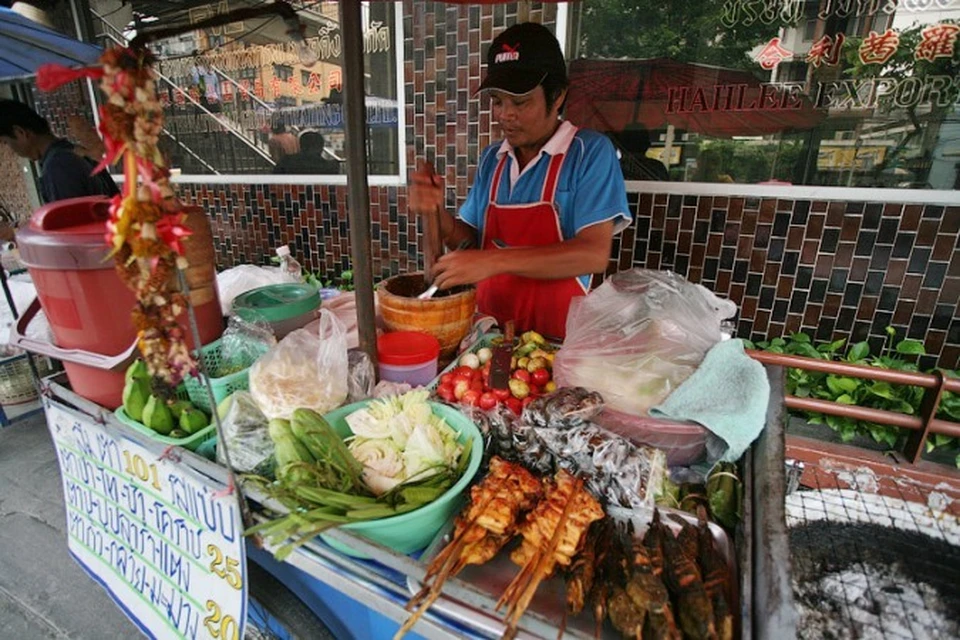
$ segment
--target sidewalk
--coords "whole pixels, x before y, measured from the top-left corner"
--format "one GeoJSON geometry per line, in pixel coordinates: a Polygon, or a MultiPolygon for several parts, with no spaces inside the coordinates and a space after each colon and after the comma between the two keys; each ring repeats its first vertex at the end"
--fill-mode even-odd
{"type": "Polygon", "coordinates": [[[15,422],[12,426],[0,430],[0,627],[3,637],[30,640],[44,638],[68,638],[97,640],[140,637],[140,633],[113,602],[102,588],[90,579],[68,553],[62,485],[55,451],[46,427],[44,415],[41,413],[15,422]]]}

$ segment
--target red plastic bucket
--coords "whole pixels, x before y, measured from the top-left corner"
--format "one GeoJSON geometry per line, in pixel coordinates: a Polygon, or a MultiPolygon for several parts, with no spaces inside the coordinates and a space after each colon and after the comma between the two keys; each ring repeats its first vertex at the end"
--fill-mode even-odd
{"type": "Polygon", "coordinates": [[[378,361],[381,380],[407,383],[413,386],[426,386],[436,377],[441,346],[437,338],[430,334],[420,332],[403,331],[382,334],[378,339],[378,361]]]}
{"type": "MultiPolygon", "coordinates": [[[[22,325],[18,325],[17,345],[62,360],[72,388],[79,395],[110,409],[120,406],[126,366],[134,354],[136,331],[132,324],[130,314],[135,302],[134,294],[121,281],[114,267],[105,238],[109,199],[95,197],[63,200],[40,208],[33,215],[28,226],[16,233],[21,260],[28,270],[36,288],[39,301],[49,323],[56,346],[24,338],[25,324],[33,314],[25,314],[22,325]]],[[[218,299],[211,301],[216,310],[213,323],[207,309],[196,309],[202,342],[206,343],[218,338],[222,330],[218,299]]]]}

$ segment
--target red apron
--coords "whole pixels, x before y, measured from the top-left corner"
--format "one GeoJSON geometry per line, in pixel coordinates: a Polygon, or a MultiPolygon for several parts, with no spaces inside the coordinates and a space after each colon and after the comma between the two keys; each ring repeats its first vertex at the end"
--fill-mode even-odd
{"type": "MultiPolygon", "coordinates": [[[[563,339],[565,335],[567,313],[572,298],[587,293],[576,278],[554,279],[535,279],[507,274],[501,274],[482,281],[477,285],[477,302],[479,311],[494,316],[500,325],[512,319],[518,331],[535,330],[546,336],[563,339]]],[[[564,241],[554,198],[565,155],[559,154],[551,157],[540,200],[536,203],[512,205],[497,205],[497,197],[500,183],[507,158],[506,153],[498,163],[491,186],[485,218],[481,247],[485,250],[507,250],[511,248],[550,245],[564,241]]]]}

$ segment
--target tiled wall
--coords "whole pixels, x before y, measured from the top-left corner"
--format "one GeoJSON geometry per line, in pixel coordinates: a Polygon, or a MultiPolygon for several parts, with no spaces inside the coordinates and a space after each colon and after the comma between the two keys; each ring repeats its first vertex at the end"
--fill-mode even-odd
{"type": "MultiPolygon", "coordinates": [[[[930,355],[922,366],[960,367],[960,207],[920,206],[914,204],[673,195],[648,193],[630,195],[637,222],[615,241],[611,270],[636,266],[671,269],[734,300],[740,309],[738,334],[757,339],[803,329],[821,339],[840,338],[869,339],[877,350],[889,324],[897,328],[899,335],[922,339],[930,355]]],[[[472,7],[406,0],[404,4],[407,162],[412,166],[419,158],[433,160],[446,179],[450,209],[466,197],[480,149],[498,135],[488,110],[472,96],[483,72],[481,44],[509,25],[527,19],[552,23],[557,7],[532,3],[472,7]]],[[[204,206],[210,213],[221,268],[243,263],[266,264],[276,245],[289,242],[306,267],[330,277],[350,267],[345,187],[278,185],[180,185],[181,196],[204,206]]],[[[420,268],[417,221],[406,215],[405,187],[371,187],[373,273],[379,278],[420,268]]]]}
{"type": "Polygon", "coordinates": [[[923,341],[927,352],[934,355],[921,359],[921,367],[957,368],[960,358],[960,204],[950,207],[893,203],[644,194],[631,194],[637,221],[615,244],[611,271],[637,266],[672,270],[738,303],[738,335],[756,340],[802,331],[820,340],[869,341],[875,355],[882,348],[888,325],[897,328],[897,340],[907,337],[923,341]]]}
{"type": "Polygon", "coordinates": [[[5,186],[0,191],[0,203],[17,221],[29,216],[31,207],[20,159],[5,145],[0,145],[0,178],[5,186]]]}

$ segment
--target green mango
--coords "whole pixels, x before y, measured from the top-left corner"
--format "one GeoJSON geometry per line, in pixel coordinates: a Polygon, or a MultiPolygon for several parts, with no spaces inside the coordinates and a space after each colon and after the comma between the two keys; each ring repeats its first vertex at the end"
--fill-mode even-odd
{"type": "Polygon", "coordinates": [[[183,410],[179,418],[179,428],[189,434],[193,434],[208,426],[209,421],[206,415],[201,411],[195,408],[191,407],[183,410]]]}
{"type": "Polygon", "coordinates": [[[142,422],[145,406],[150,396],[149,387],[149,383],[145,380],[132,378],[126,382],[123,390],[122,401],[124,410],[131,419],[142,422]]]}
{"type": "Polygon", "coordinates": [[[141,380],[145,380],[149,382],[150,376],[144,361],[140,359],[138,359],[129,366],[125,373],[125,382],[128,382],[133,379],[141,380]]]}
{"type": "Polygon", "coordinates": [[[185,410],[194,408],[191,402],[187,400],[177,400],[170,404],[169,406],[175,420],[179,420],[182,414],[185,410]]]}
{"type": "Polygon", "coordinates": [[[151,395],[148,399],[143,410],[143,418],[142,423],[162,435],[169,435],[174,427],[173,415],[165,402],[155,396],[151,395]]]}

